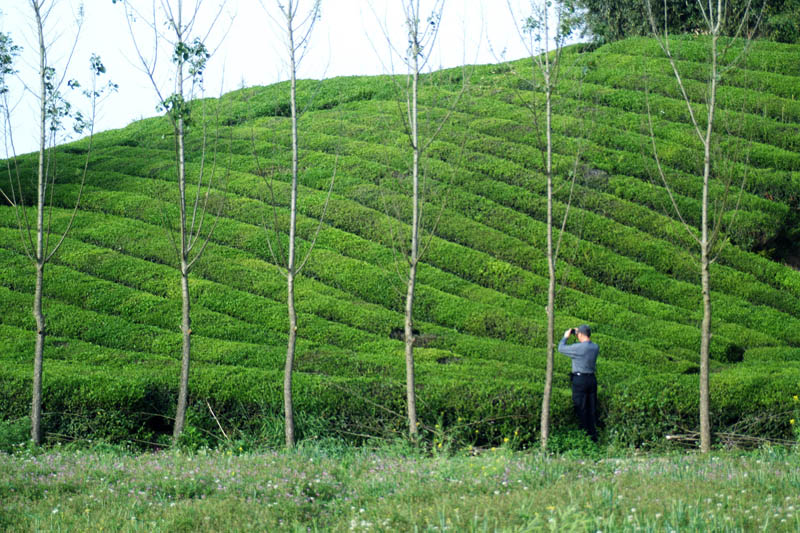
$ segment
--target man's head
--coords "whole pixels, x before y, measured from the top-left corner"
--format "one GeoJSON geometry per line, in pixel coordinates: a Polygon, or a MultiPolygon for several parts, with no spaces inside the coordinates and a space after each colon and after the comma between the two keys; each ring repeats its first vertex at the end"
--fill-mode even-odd
{"type": "Polygon", "coordinates": [[[581,342],[591,339],[591,328],[587,325],[584,324],[579,326],[575,331],[578,338],[581,342]]]}

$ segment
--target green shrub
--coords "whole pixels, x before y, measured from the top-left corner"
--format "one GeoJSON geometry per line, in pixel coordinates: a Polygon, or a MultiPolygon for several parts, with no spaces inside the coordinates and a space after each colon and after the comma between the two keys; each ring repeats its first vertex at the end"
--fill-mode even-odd
{"type": "Polygon", "coordinates": [[[747,363],[793,361],[792,362],[800,361],[800,348],[795,348],[783,346],[777,347],[764,347],[748,349],[744,354],[744,361],[747,363]]]}

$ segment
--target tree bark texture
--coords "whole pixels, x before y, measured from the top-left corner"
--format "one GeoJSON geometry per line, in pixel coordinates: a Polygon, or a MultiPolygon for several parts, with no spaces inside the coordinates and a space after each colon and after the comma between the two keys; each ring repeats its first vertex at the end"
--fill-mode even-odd
{"type": "Polygon", "coordinates": [[[550,430],[550,407],[552,391],[555,342],[555,314],[556,260],[553,241],[553,206],[552,171],[551,96],[552,92],[550,71],[549,52],[547,44],[548,34],[546,10],[544,17],[545,45],[543,77],[545,94],[546,162],[547,225],[546,232],[547,248],[546,252],[549,277],[548,286],[547,323],[547,345],[545,383],[543,391],[541,414],[541,449],[546,451],[550,430]]]}
{"type": "Polygon", "coordinates": [[[43,351],[46,333],[45,324],[45,318],[42,309],[43,271],[44,264],[37,263],[36,268],[36,280],[33,309],[33,313],[36,323],[37,330],[35,347],[33,377],[31,417],[31,441],[37,446],[41,444],[42,440],[42,388],[43,366],[43,351]]]}
{"type": "Polygon", "coordinates": [[[419,56],[420,52],[417,31],[417,24],[415,20],[411,33],[413,64],[410,118],[412,149],[412,231],[409,261],[410,266],[409,271],[405,309],[405,349],[407,406],[409,423],[409,435],[414,439],[418,433],[418,424],[416,406],[415,378],[413,319],[413,307],[417,269],[419,258],[420,202],[419,179],[419,160],[420,154],[418,134],[418,96],[419,56]]]}
{"type": "Polygon", "coordinates": [[[293,21],[294,9],[293,2],[289,1],[287,15],[290,62],[290,99],[292,126],[292,179],[290,205],[290,217],[287,274],[287,296],[289,327],[287,350],[284,373],[284,398],[285,438],[287,449],[295,446],[295,431],[292,384],[296,345],[297,319],[294,294],[296,251],[295,247],[297,210],[298,178],[298,128],[296,94],[296,70],[295,47],[293,28],[293,21]]]}
{"type": "Polygon", "coordinates": [[[45,173],[46,127],[48,96],[46,84],[46,46],[44,40],[44,32],[40,9],[42,5],[37,1],[32,1],[31,5],[34,11],[39,43],[40,62],[39,69],[40,95],[39,124],[40,128],[39,139],[37,207],[37,225],[36,248],[34,257],[36,264],[36,281],[33,308],[33,313],[36,323],[37,330],[35,347],[31,415],[31,441],[36,445],[40,445],[42,440],[42,400],[43,353],[46,331],[45,319],[42,308],[44,267],[46,259],[44,232],[44,215],[47,181],[45,173]]]}
{"type": "MultiPolygon", "coordinates": [[[[712,70],[710,79],[709,98],[706,136],[704,142],[704,165],[701,224],[701,286],[703,306],[703,315],[701,332],[699,406],[700,414],[700,445],[702,453],[709,453],[711,447],[709,356],[711,337],[711,321],[712,307],[710,289],[710,277],[709,273],[710,261],[709,222],[709,184],[711,176],[711,144],[716,101],[717,79],[717,49],[720,20],[718,17],[715,30],[712,32],[711,65],[712,70]]],[[[721,17],[721,12],[717,14],[721,17]]]]}
{"type": "MultiPolygon", "coordinates": [[[[176,417],[173,434],[173,444],[177,443],[184,428],[188,403],[189,385],[189,375],[191,351],[191,325],[190,310],[191,304],[188,278],[189,274],[188,253],[188,239],[186,229],[186,202],[185,131],[183,117],[178,117],[176,129],[178,176],[180,199],[180,258],[181,280],[182,314],[181,326],[182,336],[182,346],[181,369],[178,399],[176,411],[176,417]]],[[[182,64],[179,70],[182,78],[182,64]]],[[[181,82],[181,94],[183,94],[181,82]]]]}

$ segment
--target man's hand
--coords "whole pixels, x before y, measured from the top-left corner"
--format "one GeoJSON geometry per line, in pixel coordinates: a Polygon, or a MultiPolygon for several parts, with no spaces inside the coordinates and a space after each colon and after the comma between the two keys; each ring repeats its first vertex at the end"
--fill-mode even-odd
{"type": "Polygon", "coordinates": [[[569,329],[565,331],[564,335],[564,339],[568,339],[570,336],[572,332],[572,329],[569,329]]]}

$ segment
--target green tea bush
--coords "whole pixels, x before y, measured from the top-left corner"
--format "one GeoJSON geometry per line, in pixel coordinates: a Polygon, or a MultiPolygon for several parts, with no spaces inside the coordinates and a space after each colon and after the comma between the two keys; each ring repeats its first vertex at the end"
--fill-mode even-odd
{"type": "MultiPolygon", "coordinates": [[[[607,430],[612,439],[626,446],[638,446],[646,444],[664,443],[667,435],[697,430],[699,423],[698,376],[677,376],[653,375],[639,377],[612,386],[608,392],[608,401],[604,405],[607,430]]],[[[746,421],[749,435],[770,438],[788,438],[789,424],[778,415],[785,411],[793,390],[797,389],[797,368],[771,368],[767,371],[754,372],[750,366],[732,368],[711,376],[710,387],[712,431],[726,431],[746,421]]]]}
{"type": "Polygon", "coordinates": [[[30,440],[31,425],[29,417],[23,417],[15,419],[4,420],[0,417],[0,451],[9,454],[22,447],[30,440]]]}
{"type": "MultiPolygon", "coordinates": [[[[385,293],[390,291],[377,291],[375,292],[380,292],[385,293]]],[[[399,300],[398,303],[399,305],[399,300]]]]}
{"type": "MultiPolygon", "coordinates": [[[[800,75],[800,69],[795,60],[797,52],[797,47],[792,45],[766,41],[755,40],[750,42],[750,48],[744,56],[744,68],[757,71],[774,72],[780,72],[786,75],[796,76],[800,75]]],[[[709,48],[709,37],[705,36],[681,35],[675,35],[670,45],[681,60],[699,62],[706,62],[709,48]]],[[[647,57],[663,57],[663,52],[656,41],[648,38],[640,37],[635,37],[606,45],[600,50],[607,50],[616,52],[643,55],[647,57]]],[[[730,48],[729,54],[721,58],[721,64],[727,64],[733,60],[738,60],[744,44],[742,39],[730,48]]]]}
{"type": "Polygon", "coordinates": [[[783,346],[777,347],[761,347],[748,349],[744,354],[744,361],[747,363],[768,362],[794,361],[800,361],[800,348],[796,348],[783,346]]]}

